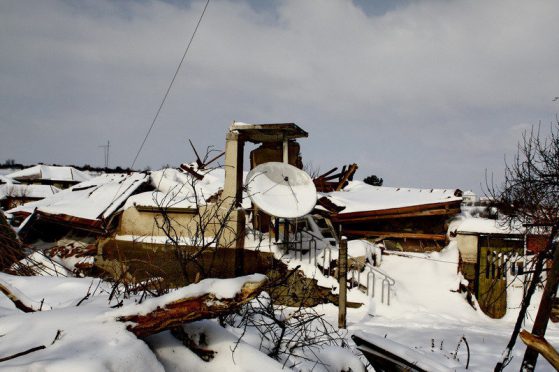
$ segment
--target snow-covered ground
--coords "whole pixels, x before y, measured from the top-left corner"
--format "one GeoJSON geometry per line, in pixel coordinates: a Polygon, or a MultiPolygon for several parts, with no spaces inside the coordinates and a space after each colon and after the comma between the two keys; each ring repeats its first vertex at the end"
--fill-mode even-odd
{"type": "MultiPolygon", "coordinates": [[[[231,370],[244,371],[279,370],[294,367],[299,370],[332,371],[340,367],[351,365],[353,370],[359,370],[356,360],[339,347],[327,346],[319,355],[323,364],[303,364],[294,366],[272,359],[257,349],[264,344],[248,332],[237,346],[242,330],[231,326],[223,329],[216,320],[206,320],[185,325],[185,331],[206,349],[217,352],[211,362],[203,361],[167,331],[150,337],[143,342],[126,330],[125,324],[111,320],[120,310],[111,308],[119,299],[108,300],[111,289],[109,284],[90,278],[48,277],[17,277],[0,273],[0,280],[16,289],[35,307],[42,306],[43,311],[32,313],[21,313],[4,295],[0,296],[0,356],[5,357],[42,345],[46,348],[0,363],[0,370],[47,371],[121,371],[125,370],[146,371],[216,371],[231,370]]],[[[509,310],[502,320],[491,319],[469,305],[462,294],[455,292],[462,278],[457,272],[458,251],[453,243],[440,253],[421,254],[385,255],[379,269],[392,277],[395,281],[389,305],[381,303],[380,280],[377,280],[375,299],[356,289],[349,290],[348,300],[365,304],[359,309],[348,309],[348,337],[355,332],[369,333],[410,348],[444,365],[453,366],[450,370],[465,370],[467,355],[465,343],[461,340],[464,336],[470,348],[469,371],[488,371],[492,370],[510,337],[522,292],[521,286],[509,286],[509,310]]],[[[291,257],[290,265],[301,265],[308,275],[312,270],[323,285],[336,285],[335,279],[324,277],[304,256],[302,261],[291,257]]],[[[317,306],[314,310],[322,314],[333,326],[337,324],[338,307],[330,304],[317,306]]],[[[506,370],[518,370],[525,347],[518,341],[512,362],[506,370]]],[[[559,346],[559,327],[550,323],[546,338],[554,346],[559,346]]],[[[359,255],[364,252],[364,243],[350,241],[350,252],[359,255]]],[[[543,358],[539,358],[537,371],[554,370],[543,358]]],[[[540,293],[538,291],[529,315],[534,318],[540,293]]],[[[524,328],[531,329],[531,323],[529,318],[524,328]]],[[[124,303],[135,302],[133,297],[124,303]]]]}
{"type": "MultiPolygon", "coordinates": [[[[390,306],[379,305],[379,301],[370,301],[368,307],[348,311],[350,331],[365,331],[382,336],[417,350],[423,351],[437,357],[442,361],[454,358],[459,341],[464,335],[471,350],[469,371],[492,371],[510,337],[518,311],[522,294],[522,288],[517,286],[509,286],[509,308],[505,317],[498,320],[492,319],[468,305],[462,294],[454,292],[458,287],[460,279],[456,272],[458,253],[452,242],[451,246],[441,253],[421,254],[405,254],[411,258],[392,255],[383,257],[382,270],[390,274],[396,281],[395,294],[390,306]],[[367,309],[375,311],[375,316],[369,315],[367,309]],[[376,309],[371,309],[372,304],[376,304],[376,309]]],[[[525,348],[520,340],[517,341],[512,362],[505,370],[518,371],[525,348]]],[[[556,324],[550,323],[546,337],[553,346],[559,346],[559,329],[556,324]]],[[[466,348],[463,342],[456,353],[460,366],[465,367],[467,358],[466,348]]],[[[529,316],[534,319],[541,294],[539,291],[533,300],[529,316]]],[[[538,360],[538,371],[554,370],[541,356],[538,360]]],[[[524,327],[530,331],[532,324],[528,319],[524,327]]],[[[354,301],[362,297],[352,291],[354,301]]]]}

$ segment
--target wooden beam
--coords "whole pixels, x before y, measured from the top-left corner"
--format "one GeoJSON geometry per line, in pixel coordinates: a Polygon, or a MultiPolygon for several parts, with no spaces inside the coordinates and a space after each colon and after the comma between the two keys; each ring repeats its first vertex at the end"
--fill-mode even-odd
{"type": "Polygon", "coordinates": [[[338,168],[339,167],[335,167],[326,172],[316,178],[317,179],[323,179],[328,176],[332,173],[336,171],[338,168]]]}
{"type": "Polygon", "coordinates": [[[340,222],[347,223],[360,222],[364,222],[376,220],[395,219],[400,218],[421,217],[425,217],[441,215],[452,215],[460,213],[460,208],[453,209],[435,209],[416,212],[412,212],[396,214],[376,215],[356,217],[354,218],[339,218],[342,216],[340,214],[333,216],[333,220],[340,222]]]}
{"type": "Polygon", "coordinates": [[[335,190],[336,191],[340,191],[344,186],[350,177],[352,177],[358,168],[357,164],[353,164],[349,165],[348,169],[343,175],[340,179],[340,180],[335,190]]]}
{"type": "Polygon", "coordinates": [[[394,208],[356,212],[342,213],[334,216],[335,220],[341,222],[345,220],[363,217],[367,217],[381,215],[389,215],[419,212],[427,210],[440,209],[451,210],[460,208],[461,200],[455,200],[447,202],[442,202],[425,204],[394,208]]]}
{"type": "Polygon", "coordinates": [[[546,341],[544,337],[537,336],[532,334],[525,330],[522,330],[519,335],[522,341],[529,347],[533,349],[539,353],[557,370],[559,370],[559,353],[546,341]]]}
{"type": "Polygon", "coordinates": [[[352,230],[344,229],[343,231],[345,235],[351,236],[370,237],[398,238],[420,239],[433,240],[446,240],[446,235],[444,234],[413,233],[403,232],[380,232],[376,231],[356,230],[352,230]]]}
{"type": "Polygon", "coordinates": [[[180,167],[180,169],[190,174],[198,180],[201,180],[205,177],[202,175],[190,168],[190,166],[186,164],[181,164],[180,167]]]}

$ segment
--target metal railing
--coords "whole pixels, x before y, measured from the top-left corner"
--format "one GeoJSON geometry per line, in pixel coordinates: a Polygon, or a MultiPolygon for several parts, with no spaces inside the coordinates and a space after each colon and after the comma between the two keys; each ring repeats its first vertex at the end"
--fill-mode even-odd
{"type": "Polygon", "coordinates": [[[385,303],[386,298],[386,303],[389,307],[390,305],[391,294],[396,283],[395,279],[394,279],[385,273],[371,265],[367,263],[366,268],[368,268],[366,290],[367,288],[367,295],[373,298],[375,297],[375,293],[377,280],[377,274],[381,280],[381,303],[385,303]]]}
{"type": "MultiPolygon", "coordinates": [[[[353,265],[348,271],[348,282],[353,287],[357,285],[365,288],[367,295],[374,299],[377,283],[380,282],[381,298],[381,303],[390,306],[391,297],[396,283],[395,279],[370,264],[363,265],[353,265]],[[360,282],[365,271],[367,271],[365,283],[360,282]]],[[[314,257],[314,266],[319,267],[319,257],[317,245],[317,240],[314,235],[304,231],[300,231],[295,234],[295,240],[291,242],[278,242],[277,245],[283,245],[288,253],[290,251],[295,251],[294,258],[304,261],[303,253],[306,249],[308,256],[308,263],[312,265],[314,257]],[[311,237],[307,240],[303,240],[303,233],[311,237]]],[[[321,251],[321,261],[323,274],[327,277],[332,276],[332,270],[331,266],[332,258],[332,247],[328,238],[327,244],[321,251]]]]}

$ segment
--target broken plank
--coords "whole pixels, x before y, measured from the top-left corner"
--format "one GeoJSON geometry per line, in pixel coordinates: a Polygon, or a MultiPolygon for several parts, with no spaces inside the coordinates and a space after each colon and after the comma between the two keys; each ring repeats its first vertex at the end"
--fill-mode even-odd
{"type": "Polygon", "coordinates": [[[190,174],[198,180],[202,180],[204,177],[204,176],[198,173],[189,166],[185,164],[181,164],[180,167],[180,169],[190,174]]]}
{"type": "MultiPolygon", "coordinates": [[[[436,209],[413,212],[403,213],[375,215],[374,214],[367,216],[362,216],[350,218],[344,217],[342,222],[346,223],[364,222],[376,220],[395,219],[402,218],[425,217],[433,216],[446,215],[452,215],[460,213],[460,208],[452,209],[436,209]]],[[[335,220],[340,220],[339,216],[332,218],[335,220]]]]}
{"type": "Polygon", "coordinates": [[[348,169],[340,179],[340,180],[335,190],[335,191],[339,191],[343,188],[350,177],[351,178],[358,168],[357,164],[352,164],[350,165],[349,165],[348,169]]]}

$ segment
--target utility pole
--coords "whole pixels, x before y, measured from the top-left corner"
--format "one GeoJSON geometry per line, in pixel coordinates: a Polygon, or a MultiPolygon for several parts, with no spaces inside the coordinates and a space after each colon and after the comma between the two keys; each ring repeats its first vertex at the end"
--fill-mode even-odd
{"type": "Polygon", "coordinates": [[[104,149],[104,167],[107,168],[108,168],[109,164],[110,143],[110,141],[107,141],[107,144],[98,146],[99,147],[104,149]]]}

